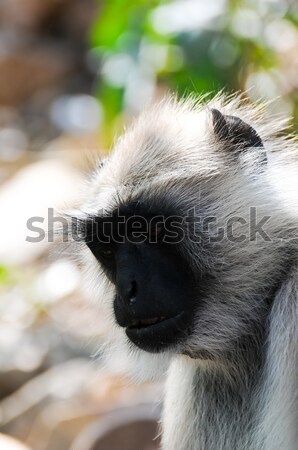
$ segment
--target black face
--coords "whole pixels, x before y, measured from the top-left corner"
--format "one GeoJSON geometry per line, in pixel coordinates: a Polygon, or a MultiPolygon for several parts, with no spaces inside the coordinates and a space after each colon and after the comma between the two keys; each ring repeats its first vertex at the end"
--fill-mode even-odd
{"type": "Polygon", "coordinates": [[[163,226],[157,225],[148,235],[148,227],[144,228],[145,224],[134,227],[131,215],[126,215],[119,226],[119,218],[96,218],[92,225],[96,222],[96,233],[87,229],[87,244],[94,255],[100,263],[109,279],[116,286],[116,295],[114,301],[114,310],[117,323],[124,328],[127,336],[137,347],[150,352],[159,352],[182,341],[191,333],[196,306],[195,301],[195,286],[194,277],[187,262],[180,252],[180,245],[176,242],[164,242],[163,235],[163,226]]]}

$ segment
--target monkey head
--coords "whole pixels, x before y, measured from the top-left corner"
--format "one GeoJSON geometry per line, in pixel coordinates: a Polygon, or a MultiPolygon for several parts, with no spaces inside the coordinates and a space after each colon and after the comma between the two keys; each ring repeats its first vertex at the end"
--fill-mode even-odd
{"type": "Polygon", "coordinates": [[[284,263],[283,246],[274,225],[282,221],[267,173],[267,161],[266,146],[270,127],[262,125],[257,109],[245,106],[235,97],[230,102],[218,97],[209,104],[204,105],[190,100],[179,102],[170,98],[145,112],[119,140],[110,156],[96,172],[91,181],[87,197],[77,221],[88,277],[92,279],[93,286],[92,295],[97,301],[101,295],[110,309],[110,316],[115,327],[115,334],[133,353],[138,351],[157,354],[159,363],[169,354],[186,354],[200,359],[220,358],[233,350],[236,342],[245,341],[245,337],[253,335],[255,328],[263,326],[274,290],[278,284],[278,276],[284,263]],[[260,221],[267,226],[266,230],[255,229],[260,221]],[[99,294],[102,282],[105,286],[104,294],[99,294]]]}

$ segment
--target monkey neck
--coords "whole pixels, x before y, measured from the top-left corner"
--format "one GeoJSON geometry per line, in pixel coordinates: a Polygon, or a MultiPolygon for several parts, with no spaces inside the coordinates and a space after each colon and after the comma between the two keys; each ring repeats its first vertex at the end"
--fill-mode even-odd
{"type": "Polygon", "coordinates": [[[297,275],[282,286],[273,302],[265,332],[261,330],[253,340],[242,343],[229,361],[219,363],[195,360],[185,356],[179,356],[173,362],[168,376],[163,423],[163,450],[297,450],[298,396],[297,370],[298,358],[298,326],[297,275]]]}
{"type": "MultiPolygon", "coordinates": [[[[256,413],[254,399],[260,377],[260,367],[249,368],[245,363],[245,367],[235,360],[226,364],[212,361],[197,361],[184,356],[176,358],[171,367],[170,374],[167,384],[168,389],[166,395],[164,417],[164,450],[248,450],[246,443],[250,438],[252,424],[256,413]]],[[[253,450],[260,450],[256,446],[253,450]]]]}

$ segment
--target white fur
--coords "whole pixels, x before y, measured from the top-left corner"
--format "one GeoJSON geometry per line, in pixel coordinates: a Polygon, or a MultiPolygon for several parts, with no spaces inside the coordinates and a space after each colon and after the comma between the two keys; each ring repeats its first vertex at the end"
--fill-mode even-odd
{"type": "MultiPolygon", "coordinates": [[[[298,400],[298,359],[297,355],[298,339],[297,269],[294,261],[297,256],[298,174],[297,146],[295,140],[275,136],[285,124],[278,118],[263,118],[261,105],[251,106],[237,96],[226,98],[220,95],[208,103],[191,99],[180,102],[169,98],[145,112],[140,117],[116,144],[114,151],[101,169],[94,174],[80,215],[96,214],[99,209],[113,210],[118,201],[141,194],[147,196],[163,194],[185,211],[193,206],[202,207],[203,216],[216,214],[220,225],[224,226],[232,214],[247,218],[249,205],[257,207],[258,215],[271,215],[266,230],[272,239],[269,243],[259,239],[236,244],[226,239],[221,243],[221,251],[215,254],[200,253],[193,243],[185,242],[183,247],[195,270],[208,266],[214,277],[205,301],[207,306],[196,316],[196,330],[187,342],[164,354],[151,355],[132,347],[122,330],[114,324],[112,308],[114,289],[100,272],[99,266],[87,248],[80,249],[93,298],[104,300],[113,329],[112,345],[133,367],[137,363],[138,376],[152,376],[156,372],[165,371],[170,363],[163,420],[163,450],[297,450],[298,400]],[[226,151],[225,144],[215,141],[211,111],[215,107],[223,113],[238,116],[256,129],[264,144],[268,160],[267,167],[260,167],[256,151],[241,155],[237,165],[233,154],[226,151]],[[263,311],[261,307],[270,287],[282,273],[287,263],[290,270],[285,270],[268,319],[267,338],[262,344],[264,349],[262,360],[263,369],[260,373],[248,364],[244,354],[229,361],[224,355],[234,351],[233,344],[243,337],[253,340],[251,325],[263,311]],[[214,361],[206,361],[196,355],[203,351],[209,351],[218,356],[214,361]]],[[[248,234],[248,225],[239,225],[237,232],[248,234]]]]}
{"type": "MultiPolygon", "coordinates": [[[[276,297],[270,320],[269,348],[266,357],[264,377],[259,380],[251,394],[252,398],[246,398],[246,391],[242,392],[243,400],[248,402],[252,400],[252,406],[255,419],[254,432],[246,433],[246,415],[236,415],[226,420],[225,410],[215,408],[210,411],[209,398],[210,381],[216,373],[222,382],[223,393],[230,384],[225,368],[219,365],[214,365],[191,359],[185,356],[177,356],[173,361],[168,374],[163,417],[163,450],[226,450],[230,449],[241,450],[296,450],[298,439],[298,385],[297,378],[298,356],[298,316],[297,287],[298,274],[296,269],[282,287],[276,297]],[[198,371],[200,375],[200,384],[195,392],[194,380],[198,371]]],[[[229,408],[229,398],[227,394],[225,409],[229,408]]]]}

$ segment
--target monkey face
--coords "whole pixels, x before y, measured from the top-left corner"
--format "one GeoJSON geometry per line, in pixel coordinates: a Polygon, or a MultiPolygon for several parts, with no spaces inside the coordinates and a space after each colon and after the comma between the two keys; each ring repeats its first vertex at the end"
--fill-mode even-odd
{"type": "MultiPolygon", "coordinates": [[[[85,259],[89,280],[92,275],[92,294],[113,309],[113,324],[117,324],[115,335],[128,349],[132,358],[136,354],[147,357],[145,352],[129,351],[138,349],[163,355],[150,355],[160,365],[166,354],[187,354],[195,358],[221,358],[246,336],[254,336],[256,327],[263,327],[270,307],[270,300],[279,283],[276,273],[282,273],[283,254],[278,240],[251,239],[251,226],[250,207],[257,208],[258,217],[270,217],[269,230],[274,231],[275,196],[265,178],[267,159],[263,142],[253,127],[234,115],[234,106],[223,105],[224,114],[215,109],[199,109],[191,103],[176,104],[169,101],[141,117],[117,144],[114,151],[92,180],[89,195],[82,209],[82,216],[87,225],[86,243],[89,249],[85,259]],[[154,229],[152,240],[152,218],[161,215],[172,232],[174,226],[166,220],[176,215],[190,221],[188,231],[183,238],[165,242],[163,225],[154,229]],[[100,287],[109,279],[109,293],[100,295],[100,287]],[[190,214],[194,209],[200,220],[190,214]],[[235,227],[230,225],[235,218],[237,222],[235,227]],[[100,266],[106,275],[101,277],[100,266]]],[[[239,116],[258,126],[253,114],[239,108],[239,116]]]]}
{"type": "MultiPolygon", "coordinates": [[[[87,234],[87,243],[90,249],[103,268],[106,275],[115,287],[114,308],[115,319],[118,325],[124,328],[126,334],[130,341],[142,350],[156,353],[172,347],[186,340],[192,330],[194,317],[196,284],[194,275],[189,265],[181,252],[177,242],[180,238],[176,234],[176,241],[169,236],[165,238],[165,223],[161,220],[162,216],[141,214],[135,215],[135,206],[126,208],[120,214],[113,214],[109,216],[98,217],[89,222],[87,234]]],[[[167,231],[170,231],[170,221],[167,221],[167,231]]]]}

